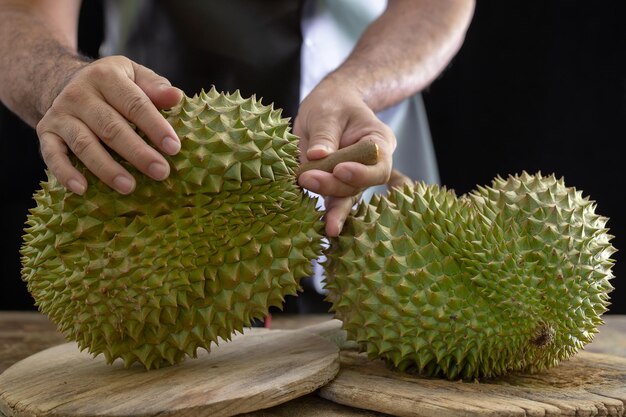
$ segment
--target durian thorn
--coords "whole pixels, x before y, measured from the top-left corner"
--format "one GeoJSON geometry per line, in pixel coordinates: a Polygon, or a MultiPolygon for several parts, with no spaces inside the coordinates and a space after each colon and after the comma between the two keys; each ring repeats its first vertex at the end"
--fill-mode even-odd
{"type": "Polygon", "coordinates": [[[297,173],[297,178],[304,172],[311,170],[321,170],[327,172],[332,173],[335,166],[343,162],[357,162],[366,165],[374,165],[378,162],[379,154],[379,149],[377,144],[371,139],[365,139],[347,147],[338,150],[321,159],[308,161],[301,165],[297,173]]]}

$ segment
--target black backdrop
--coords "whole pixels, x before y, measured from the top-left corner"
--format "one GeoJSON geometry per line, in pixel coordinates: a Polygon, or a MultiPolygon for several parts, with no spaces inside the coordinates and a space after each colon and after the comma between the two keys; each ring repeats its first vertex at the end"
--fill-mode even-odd
{"type": "MultiPolygon", "coordinates": [[[[493,177],[526,171],[563,176],[567,186],[575,186],[597,203],[597,212],[610,218],[607,225],[615,237],[612,244],[624,252],[626,240],[626,154],[622,151],[626,133],[626,1],[514,1],[478,0],[475,15],[464,45],[449,67],[424,95],[440,169],[441,182],[461,194],[473,189],[476,184],[489,184],[493,177]]],[[[614,254],[615,261],[611,312],[626,314],[626,271],[623,252],[614,254]]]]}
{"type": "MultiPolygon", "coordinates": [[[[442,183],[461,194],[471,190],[477,184],[488,184],[494,176],[525,171],[564,176],[566,184],[577,187],[598,203],[597,211],[610,218],[608,225],[615,236],[613,244],[621,250],[626,242],[624,154],[619,144],[626,138],[626,10],[626,2],[618,0],[593,2],[564,0],[552,0],[543,2],[478,0],[476,12],[465,43],[451,65],[424,94],[439,163],[442,183]]],[[[2,242],[1,261],[0,310],[32,308],[32,302],[19,278],[19,249],[21,231],[32,193],[42,177],[43,166],[38,155],[37,141],[31,129],[20,122],[5,109],[0,108],[0,165],[3,196],[1,223],[2,242]],[[19,152],[10,151],[9,141],[18,142],[19,152]],[[23,178],[27,186],[17,186],[13,178],[23,178]]],[[[100,2],[85,2],[81,17],[81,51],[94,57],[102,34],[100,2]]],[[[626,314],[626,285],[622,253],[617,252],[614,273],[611,313],[626,314]]]]}

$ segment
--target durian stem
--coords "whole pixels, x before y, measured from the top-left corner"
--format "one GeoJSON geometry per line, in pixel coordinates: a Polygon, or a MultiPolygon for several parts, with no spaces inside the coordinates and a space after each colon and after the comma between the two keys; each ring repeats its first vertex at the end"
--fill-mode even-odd
{"type": "Polygon", "coordinates": [[[357,162],[366,165],[373,165],[377,163],[379,154],[378,145],[371,139],[364,139],[354,144],[336,151],[322,159],[309,161],[302,164],[297,174],[298,177],[304,172],[315,169],[331,173],[336,165],[343,162],[357,162]]]}

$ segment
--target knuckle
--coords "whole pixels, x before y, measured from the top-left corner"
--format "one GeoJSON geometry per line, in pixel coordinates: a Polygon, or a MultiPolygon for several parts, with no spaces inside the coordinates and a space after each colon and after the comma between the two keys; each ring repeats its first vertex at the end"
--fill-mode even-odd
{"type": "Polygon", "coordinates": [[[394,131],[386,124],[379,121],[378,131],[380,132],[381,139],[393,145],[397,144],[396,143],[396,137],[394,131]]]}
{"type": "Polygon", "coordinates": [[[42,139],[42,135],[47,132],[49,123],[48,120],[47,115],[43,115],[45,116],[37,123],[35,130],[40,139],[41,137],[42,139]]]}
{"type": "Polygon", "coordinates": [[[338,197],[348,197],[353,195],[359,192],[359,190],[346,184],[340,184],[332,183],[334,184],[329,184],[322,188],[322,195],[338,197]]]}
{"type": "Polygon", "coordinates": [[[51,165],[49,163],[54,157],[54,152],[50,146],[48,144],[47,140],[43,137],[40,136],[40,152],[42,157],[44,161],[47,165],[51,165]]]}
{"type": "Polygon", "coordinates": [[[72,150],[77,156],[81,156],[87,154],[92,146],[93,146],[94,142],[93,138],[83,134],[77,134],[73,139],[70,144],[72,150]]]}
{"type": "Polygon", "coordinates": [[[47,166],[54,176],[59,179],[62,183],[65,183],[65,172],[62,161],[59,155],[53,154],[48,156],[48,158],[44,160],[47,166]]]}
{"type": "Polygon", "coordinates": [[[80,136],[81,132],[80,128],[75,124],[71,123],[68,123],[65,127],[64,125],[63,134],[59,136],[65,137],[64,138],[64,140],[70,145],[74,142],[77,137],[80,136]]]}
{"type": "Polygon", "coordinates": [[[389,126],[385,125],[384,126],[384,136],[392,146],[392,150],[395,150],[397,145],[397,139],[394,132],[393,131],[389,126]]]}
{"type": "Polygon", "coordinates": [[[319,119],[324,119],[330,116],[335,115],[337,111],[337,107],[336,103],[328,101],[323,101],[318,103],[315,114],[314,115],[319,119]]]}
{"type": "Polygon", "coordinates": [[[78,103],[83,99],[84,95],[84,90],[81,85],[77,82],[70,82],[62,91],[59,95],[57,100],[55,100],[53,107],[60,106],[63,102],[78,103]]]}
{"type": "Polygon", "coordinates": [[[98,59],[98,60],[91,63],[80,71],[76,78],[77,80],[81,78],[85,82],[90,86],[98,88],[97,86],[107,83],[115,82],[121,76],[124,74],[123,70],[124,64],[118,57],[112,56],[98,59]]]}
{"type": "Polygon", "coordinates": [[[386,152],[384,153],[393,153],[397,146],[397,140],[395,135],[393,131],[387,125],[383,125],[379,130],[374,130],[369,132],[368,136],[372,137],[376,141],[381,145],[386,152]]]}
{"type": "Polygon", "coordinates": [[[117,68],[121,67],[125,67],[129,65],[132,65],[132,61],[128,58],[122,55],[113,55],[101,59],[102,62],[110,65],[117,68]]]}
{"type": "Polygon", "coordinates": [[[136,119],[144,113],[147,109],[151,102],[146,96],[139,95],[137,94],[133,94],[127,99],[126,104],[126,113],[129,119],[133,120],[136,119]]]}
{"type": "Polygon", "coordinates": [[[327,130],[322,130],[314,133],[310,138],[310,145],[314,143],[317,144],[335,144],[336,140],[332,132],[327,130]]]}
{"type": "Polygon", "coordinates": [[[391,164],[386,162],[377,164],[370,169],[366,171],[367,173],[366,177],[367,179],[363,181],[361,185],[365,187],[386,184],[390,178],[391,172],[391,164]]]}
{"type": "Polygon", "coordinates": [[[386,165],[383,170],[382,173],[381,178],[379,178],[378,184],[385,184],[390,180],[391,176],[391,167],[390,167],[386,165]]]}
{"type": "Polygon", "coordinates": [[[114,174],[107,169],[107,165],[104,160],[98,159],[94,159],[89,162],[90,168],[89,166],[90,171],[94,173],[98,177],[108,183],[112,182],[114,174]]]}
{"type": "Polygon", "coordinates": [[[331,140],[333,137],[332,131],[329,129],[318,129],[311,137],[312,139],[321,140],[331,140]]]}
{"type": "Polygon", "coordinates": [[[155,71],[150,68],[146,67],[142,65],[137,64],[138,69],[140,69],[144,72],[146,76],[149,76],[153,78],[158,79],[162,78],[164,77],[160,77],[155,71]]]}
{"type": "Polygon", "coordinates": [[[40,152],[44,162],[50,171],[62,184],[66,184],[68,177],[68,166],[71,170],[71,165],[69,165],[69,161],[65,152],[51,145],[48,140],[41,139],[40,144],[40,152]]]}
{"type": "Polygon", "coordinates": [[[58,119],[64,115],[64,113],[61,109],[62,105],[61,107],[57,102],[54,102],[52,106],[48,110],[44,116],[41,121],[46,125],[53,125],[58,119]]]}
{"type": "Polygon", "coordinates": [[[134,161],[137,165],[142,165],[141,161],[146,161],[154,159],[152,154],[151,149],[145,142],[141,141],[136,145],[132,146],[128,151],[128,159],[134,161]]]}
{"type": "Polygon", "coordinates": [[[109,75],[111,71],[111,67],[107,63],[107,59],[101,59],[103,60],[96,61],[92,63],[85,68],[83,72],[85,76],[89,77],[91,79],[100,79],[109,75]]]}
{"type": "Polygon", "coordinates": [[[110,142],[119,137],[122,133],[124,129],[123,125],[112,117],[110,116],[102,116],[98,118],[98,126],[100,133],[101,139],[105,142],[110,142]]]}

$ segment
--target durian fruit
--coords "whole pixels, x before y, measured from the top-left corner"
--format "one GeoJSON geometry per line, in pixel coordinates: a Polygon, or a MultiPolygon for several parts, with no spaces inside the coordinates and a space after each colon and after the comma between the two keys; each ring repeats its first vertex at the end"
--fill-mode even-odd
{"type": "Polygon", "coordinates": [[[81,166],[89,184],[86,195],[79,196],[66,191],[51,174],[34,197],[37,204],[28,217],[22,252],[22,275],[40,310],[49,316],[69,338],[94,355],[102,353],[109,363],[121,357],[127,367],[138,361],[149,369],[180,362],[186,356],[195,356],[197,348],[207,349],[220,338],[226,340],[253,320],[266,316],[271,306],[281,307],[285,296],[297,294],[300,278],[311,274],[311,261],[321,253],[323,222],[313,199],[304,194],[295,181],[299,153],[296,136],[290,133],[288,119],[281,117],[281,112],[252,98],[242,98],[239,92],[224,94],[213,89],[190,98],[185,96],[181,103],[163,114],[181,138],[182,148],[179,155],[168,157],[172,172],[166,181],[157,182],[143,175],[127,163],[121,162],[137,179],[136,191],[126,196],[118,195],[81,166]]]}
{"type": "Polygon", "coordinates": [[[596,205],[574,188],[566,187],[561,177],[523,174],[503,179],[499,177],[489,186],[458,198],[453,191],[420,182],[391,190],[388,197],[376,197],[368,204],[361,204],[354,216],[347,221],[341,236],[333,241],[328,256],[326,287],[336,315],[342,320],[349,339],[357,341],[370,358],[383,358],[395,367],[428,376],[462,379],[499,376],[512,371],[536,372],[547,368],[570,356],[591,340],[607,309],[614,249],[606,225],[607,219],[595,213],[596,205]]]}

